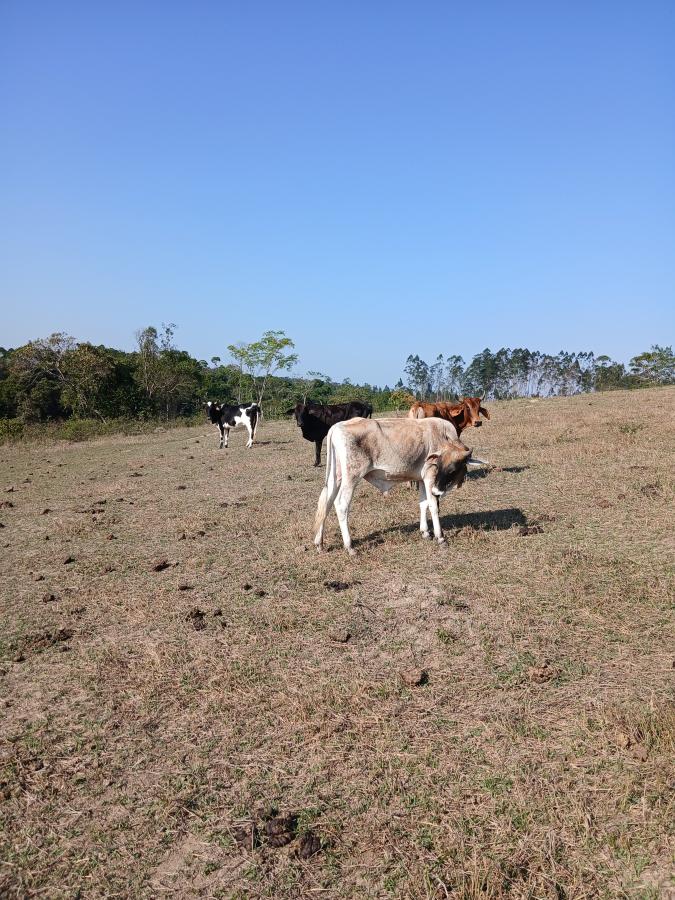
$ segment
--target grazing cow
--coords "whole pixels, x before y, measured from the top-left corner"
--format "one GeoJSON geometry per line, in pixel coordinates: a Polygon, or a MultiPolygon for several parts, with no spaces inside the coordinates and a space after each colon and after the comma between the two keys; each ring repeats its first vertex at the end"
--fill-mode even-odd
{"type": "Polygon", "coordinates": [[[247,444],[247,449],[252,446],[258,422],[262,412],[260,406],[253,402],[249,404],[236,406],[232,405],[222,405],[208,400],[207,408],[210,421],[219,429],[220,435],[219,449],[228,447],[229,429],[242,425],[247,429],[249,437],[247,444]]]}
{"type": "Polygon", "coordinates": [[[479,427],[483,424],[480,418],[481,413],[488,421],[490,417],[488,412],[481,404],[481,398],[466,398],[455,404],[445,402],[431,403],[416,401],[411,408],[408,414],[409,418],[421,419],[435,417],[452,422],[459,436],[465,427],[479,427]]]}
{"type": "Polygon", "coordinates": [[[315,523],[316,534],[314,542],[318,550],[322,549],[325,520],[331,507],[335,505],[345,548],[350,554],[354,553],[348,528],[348,517],[354,489],[363,478],[385,494],[398,483],[413,480],[419,484],[420,530],[424,538],[429,538],[427,511],[431,514],[435,537],[439,543],[444,543],[439,516],[438,499],[448,491],[458,489],[464,481],[468,466],[485,464],[471,456],[471,451],[459,440],[453,424],[436,418],[421,419],[384,418],[375,420],[356,419],[334,425],[328,435],[325,485],[319,499],[315,523]]]}
{"type": "Polygon", "coordinates": [[[331,405],[314,403],[310,401],[306,403],[297,403],[294,408],[286,411],[287,415],[295,415],[296,423],[300,428],[304,439],[315,443],[316,452],[314,467],[321,466],[321,447],[330,427],[336,423],[357,417],[370,418],[372,414],[372,405],[358,401],[331,405]]]}

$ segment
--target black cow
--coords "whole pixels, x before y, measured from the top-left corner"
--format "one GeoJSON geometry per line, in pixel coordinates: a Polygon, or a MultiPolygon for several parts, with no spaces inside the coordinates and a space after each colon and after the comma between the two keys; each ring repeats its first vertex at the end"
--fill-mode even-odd
{"type": "Polygon", "coordinates": [[[372,405],[359,401],[337,404],[319,404],[310,402],[304,403],[297,403],[293,409],[287,410],[286,415],[294,414],[297,424],[300,428],[304,439],[315,443],[316,453],[314,466],[321,466],[321,452],[322,444],[329,430],[335,423],[358,417],[368,418],[372,416],[372,405]]]}
{"type": "Polygon", "coordinates": [[[208,401],[207,408],[210,421],[220,430],[220,441],[219,448],[228,448],[229,430],[241,424],[247,429],[249,437],[247,444],[247,449],[252,446],[258,421],[261,415],[261,409],[259,405],[253,402],[241,406],[224,405],[208,401]]]}

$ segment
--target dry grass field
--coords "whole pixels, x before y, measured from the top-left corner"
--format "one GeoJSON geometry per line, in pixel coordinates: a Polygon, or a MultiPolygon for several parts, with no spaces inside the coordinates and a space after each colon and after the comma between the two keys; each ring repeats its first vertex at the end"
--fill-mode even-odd
{"type": "Polygon", "coordinates": [[[327,527],[328,553],[316,554],[311,545],[311,525],[325,470],[312,468],[313,449],[290,422],[264,422],[250,452],[239,430],[221,452],[212,426],[75,444],[0,447],[0,611],[0,897],[532,898],[671,897],[674,812],[673,447],[675,443],[675,389],[490,404],[492,420],[463,438],[494,467],[477,473],[441,504],[447,547],[420,539],[416,494],[404,485],[385,498],[363,483],[357,492],[350,521],[359,555],[351,560],[342,549],[334,512],[327,527]]]}

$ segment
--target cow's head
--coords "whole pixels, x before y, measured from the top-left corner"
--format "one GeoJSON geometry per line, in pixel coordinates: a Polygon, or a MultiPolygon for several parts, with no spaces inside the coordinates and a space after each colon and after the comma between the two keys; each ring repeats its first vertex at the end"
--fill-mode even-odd
{"type": "Polygon", "coordinates": [[[302,403],[298,402],[294,407],[289,409],[285,411],[284,415],[292,415],[295,417],[297,426],[301,426],[306,412],[306,405],[302,403]]]}
{"type": "Polygon", "coordinates": [[[220,415],[221,410],[221,406],[217,403],[210,401],[208,401],[206,405],[207,409],[207,416],[212,423],[216,423],[220,415]]]}
{"type": "Polygon", "coordinates": [[[476,397],[469,397],[463,399],[459,404],[451,408],[450,412],[453,416],[457,416],[460,420],[460,426],[462,429],[468,427],[480,427],[482,424],[480,417],[482,415],[489,420],[490,416],[487,410],[481,404],[482,398],[476,397]]]}
{"type": "Polygon", "coordinates": [[[472,451],[459,441],[450,442],[441,452],[432,454],[427,457],[425,469],[435,471],[435,475],[432,490],[435,496],[441,497],[446,493],[460,488],[465,480],[468,468],[486,465],[482,460],[472,457],[472,451]]]}

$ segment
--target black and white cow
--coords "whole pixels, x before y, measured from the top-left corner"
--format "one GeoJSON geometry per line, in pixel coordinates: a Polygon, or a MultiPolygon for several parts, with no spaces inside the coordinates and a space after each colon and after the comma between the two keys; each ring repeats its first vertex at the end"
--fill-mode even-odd
{"type": "Polygon", "coordinates": [[[220,431],[220,441],[219,448],[228,447],[229,429],[242,425],[247,429],[249,437],[247,444],[247,449],[252,446],[258,422],[262,412],[260,406],[254,402],[244,405],[224,405],[208,401],[207,409],[210,420],[220,431]]]}

